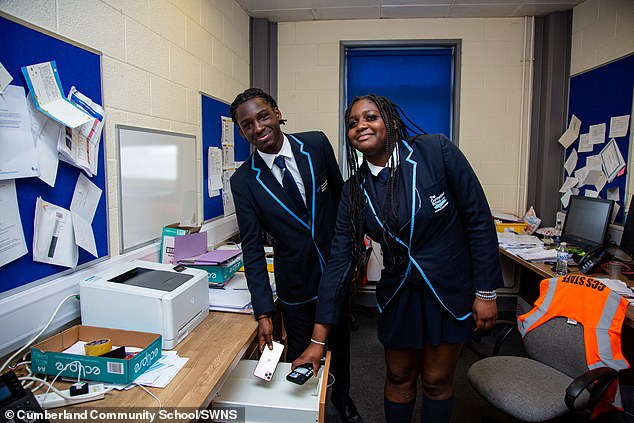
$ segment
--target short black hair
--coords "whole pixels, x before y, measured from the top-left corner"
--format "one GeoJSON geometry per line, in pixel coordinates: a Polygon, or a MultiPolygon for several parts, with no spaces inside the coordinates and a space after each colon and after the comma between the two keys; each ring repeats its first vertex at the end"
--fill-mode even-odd
{"type": "MultiPolygon", "coordinates": [[[[263,90],[259,88],[249,88],[236,96],[234,100],[230,106],[230,116],[233,121],[237,124],[236,117],[236,112],[238,107],[242,104],[254,98],[261,98],[266,102],[274,109],[278,109],[277,103],[273,97],[269,94],[263,90]]],[[[280,124],[284,124],[287,120],[280,119],[280,124]]]]}

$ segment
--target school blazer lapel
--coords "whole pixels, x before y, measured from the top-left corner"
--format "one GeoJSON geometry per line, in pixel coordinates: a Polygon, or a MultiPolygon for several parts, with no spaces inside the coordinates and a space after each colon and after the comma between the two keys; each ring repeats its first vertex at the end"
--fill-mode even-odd
{"type": "MultiPolygon", "coordinates": [[[[405,197],[400,199],[400,207],[405,207],[408,218],[407,225],[397,233],[390,232],[392,236],[405,246],[410,246],[415,227],[415,217],[411,210],[417,211],[416,203],[420,201],[415,182],[417,175],[417,168],[418,164],[412,157],[413,149],[402,140],[399,146],[399,159],[400,179],[404,189],[405,197]]],[[[363,184],[364,193],[369,206],[369,210],[372,215],[372,219],[382,227],[384,216],[383,212],[378,205],[377,194],[374,180],[368,181],[373,177],[366,164],[361,170],[365,176],[363,184]]]]}
{"type": "Polygon", "coordinates": [[[304,148],[304,144],[299,141],[295,136],[287,134],[299,171],[301,175],[305,191],[307,208],[309,216],[312,216],[312,205],[314,197],[313,170],[311,173],[312,163],[310,162],[312,159],[311,154],[304,148]]]}
{"type": "Polygon", "coordinates": [[[418,164],[413,157],[413,148],[402,139],[399,144],[399,154],[400,168],[402,173],[401,178],[403,184],[406,197],[401,203],[407,207],[408,223],[408,228],[407,239],[410,246],[415,227],[415,211],[419,208],[415,205],[420,201],[418,191],[416,190],[417,168],[418,164]]]}
{"type": "Polygon", "coordinates": [[[293,219],[297,221],[305,227],[308,228],[308,224],[299,217],[296,208],[288,195],[280,183],[276,180],[271,171],[257,152],[254,152],[251,157],[251,170],[253,171],[256,182],[264,191],[266,196],[270,198],[289,214],[293,219]]]}

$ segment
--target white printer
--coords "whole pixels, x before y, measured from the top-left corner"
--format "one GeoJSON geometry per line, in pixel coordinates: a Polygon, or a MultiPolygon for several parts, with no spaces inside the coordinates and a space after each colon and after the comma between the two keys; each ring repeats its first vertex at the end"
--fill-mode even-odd
{"type": "Polygon", "coordinates": [[[209,314],[209,292],[207,272],[199,269],[183,268],[180,272],[173,269],[175,265],[133,260],[89,277],[80,282],[80,303],[82,324],[86,325],[157,333],[162,335],[163,349],[172,349],[209,314]]]}

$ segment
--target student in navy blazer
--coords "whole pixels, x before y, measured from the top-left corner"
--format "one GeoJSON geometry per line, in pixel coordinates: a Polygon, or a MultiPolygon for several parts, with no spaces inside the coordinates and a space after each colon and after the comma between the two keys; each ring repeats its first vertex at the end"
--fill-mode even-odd
{"type": "MultiPolygon", "coordinates": [[[[273,239],[276,291],[287,336],[287,359],[292,362],[309,345],[313,326],[320,278],[330,256],[330,249],[343,181],[330,142],[322,132],[283,134],[280,127],[284,122],[274,99],[262,90],[252,88],[238,95],[230,107],[231,116],[243,135],[256,149],[230,179],[240,233],[245,271],[255,317],[258,321],[258,341],[261,352],[265,345],[272,347],[272,319],[274,304],[267,271],[264,249],[263,233],[269,234],[273,239]],[[289,172],[301,198],[295,202],[285,186],[289,172]],[[283,163],[277,164],[278,156],[283,157],[283,163]]],[[[335,334],[329,338],[329,345],[332,350],[332,366],[335,382],[331,401],[347,421],[362,421],[349,396],[350,377],[349,372],[350,348],[348,315],[341,318],[335,334]]]]}
{"type": "Polygon", "coordinates": [[[442,135],[421,135],[411,138],[397,106],[386,98],[372,94],[353,99],[346,113],[349,179],[344,186],[330,260],[321,280],[315,326],[312,339],[316,340],[292,365],[310,361],[317,370],[322,352],[319,343],[327,335],[330,325],[337,320],[348,290],[350,270],[356,266],[364,248],[363,237],[365,233],[382,246],[384,268],[376,288],[377,302],[380,313],[378,335],[384,346],[387,369],[384,392],[386,422],[410,422],[414,408],[418,376],[422,379],[422,422],[449,422],[453,403],[452,379],[462,346],[471,338],[474,330],[490,330],[497,317],[495,289],[503,285],[496,232],[485,194],[473,170],[458,148],[442,135]],[[364,162],[359,166],[355,151],[363,153],[364,162]]]}

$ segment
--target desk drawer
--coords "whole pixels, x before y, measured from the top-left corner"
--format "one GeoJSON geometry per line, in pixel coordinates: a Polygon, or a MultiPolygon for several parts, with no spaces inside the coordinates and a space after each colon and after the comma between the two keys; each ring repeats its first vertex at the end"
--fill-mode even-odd
{"type": "Polygon", "coordinates": [[[286,380],[286,376],[291,370],[291,363],[279,363],[271,381],[267,382],[254,376],[253,372],[257,364],[257,360],[241,360],[224,383],[212,404],[213,409],[231,408],[244,409],[246,422],[297,423],[313,423],[323,420],[327,392],[326,388],[327,372],[329,368],[329,353],[327,359],[327,365],[321,367],[319,378],[312,378],[303,385],[297,385],[286,380]]]}

